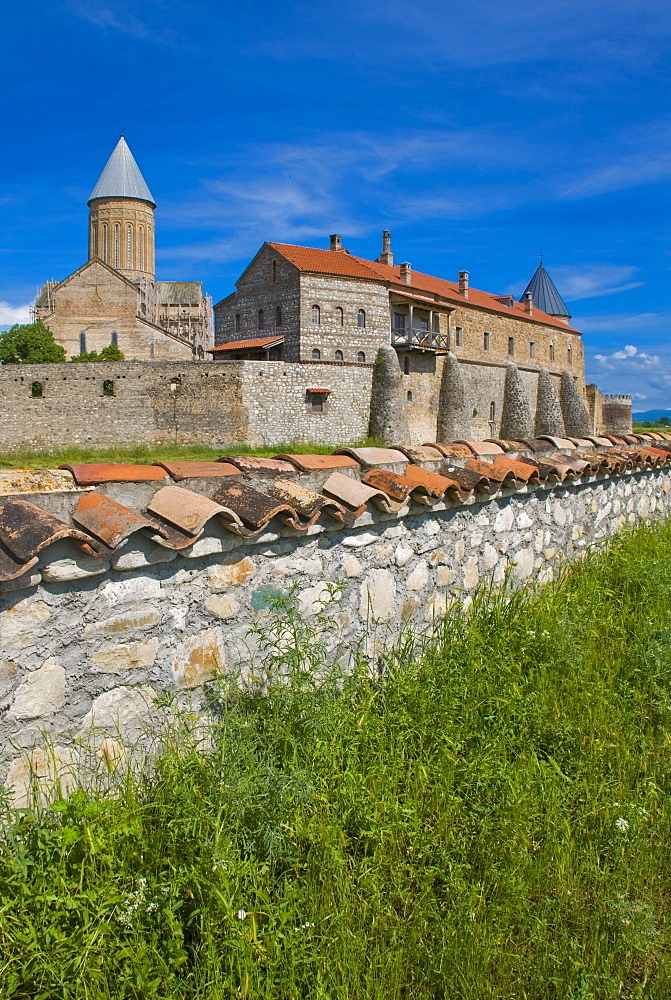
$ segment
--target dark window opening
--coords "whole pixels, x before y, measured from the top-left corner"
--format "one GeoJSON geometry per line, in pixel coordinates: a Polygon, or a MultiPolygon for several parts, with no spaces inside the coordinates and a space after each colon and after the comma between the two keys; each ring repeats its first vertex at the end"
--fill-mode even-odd
{"type": "Polygon", "coordinates": [[[113,380],[103,380],[102,392],[103,396],[115,396],[115,389],[113,380]]]}
{"type": "Polygon", "coordinates": [[[241,317],[239,313],[235,313],[235,331],[236,333],[240,332],[241,326],[241,317]]]}
{"type": "Polygon", "coordinates": [[[463,346],[463,327],[457,326],[455,330],[455,346],[459,347],[463,346]]]}
{"type": "Polygon", "coordinates": [[[508,356],[513,357],[515,353],[515,342],[514,337],[508,337],[508,356]]]}
{"type": "Polygon", "coordinates": [[[554,344],[551,343],[549,346],[549,358],[550,362],[554,362],[555,358],[555,351],[554,344]]]}
{"type": "Polygon", "coordinates": [[[535,359],[536,357],[536,343],[532,341],[532,342],[529,343],[529,353],[530,359],[535,359]]]}
{"type": "Polygon", "coordinates": [[[483,348],[486,352],[490,350],[490,332],[484,332],[483,337],[483,348]]]}
{"type": "Polygon", "coordinates": [[[36,381],[31,384],[31,396],[34,398],[43,398],[43,383],[36,381]]]}
{"type": "Polygon", "coordinates": [[[489,414],[489,418],[490,422],[494,422],[496,418],[496,406],[495,401],[490,402],[489,414]]]}
{"type": "Polygon", "coordinates": [[[344,360],[344,356],[342,350],[336,350],[335,353],[335,360],[338,361],[342,361],[344,360]]]}
{"type": "Polygon", "coordinates": [[[272,265],[272,278],[273,282],[277,282],[277,261],[273,260],[272,265]]]}
{"type": "Polygon", "coordinates": [[[320,309],[319,305],[314,304],[311,308],[311,322],[314,324],[320,324],[320,309]]]}
{"type": "Polygon", "coordinates": [[[365,328],[366,324],[366,317],[365,310],[359,309],[357,316],[357,324],[359,328],[365,328]]]}
{"type": "Polygon", "coordinates": [[[172,379],[171,378],[170,387],[170,392],[174,393],[178,391],[181,387],[181,379],[177,377],[172,379]]]}
{"type": "Polygon", "coordinates": [[[85,332],[80,332],[79,337],[79,353],[83,354],[87,353],[86,340],[86,336],[85,332]]]}
{"type": "Polygon", "coordinates": [[[282,327],[282,310],[280,306],[277,306],[275,310],[275,323],[276,327],[282,327]]]}
{"type": "Polygon", "coordinates": [[[149,352],[150,360],[154,360],[155,354],[155,349],[154,342],[152,341],[149,346],[149,352]]]}
{"type": "Polygon", "coordinates": [[[440,333],[440,318],[439,314],[434,314],[432,322],[432,326],[433,332],[440,333]]]}
{"type": "Polygon", "coordinates": [[[365,363],[366,358],[364,353],[365,352],[361,351],[357,353],[357,362],[362,364],[365,363]]]}
{"type": "Polygon", "coordinates": [[[319,349],[315,348],[312,351],[312,360],[319,360],[321,356],[321,353],[319,349]]]}
{"type": "Polygon", "coordinates": [[[322,414],[326,412],[328,395],[327,393],[308,392],[307,395],[307,409],[308,413],[318,414],[322,414]]]}
{"type": "Polygon", "coordinates": [[[406,355],[404,359],[404,375],[407,375],[406,376],[410,374],[410,368],[409,357],[406,355]]]}
{"type": "Polygon", "coordinates": [[[265,319],[264,310],[260,309],[258,312],[258,329],[262,331],[265,327],[265,319]]]}
{"type": "Polygon", "coordinates": [[[412,402],[413,398],[413,395],[412,390],[408,390],[407,393],[407,400],[408,402],[412,402]]]}
{"type": "Polygon", "coordinates": [[[118,345],[118,336],[117,331],[112,331],[110,337],[110,344],[113,346],[117,347],[118,345]]]}
{"type": "Polygon", "coordinates": [[[336,307],[336,323],[341,326],[345,325],[344,324],[344,310],[340,307],[336,307]]]}

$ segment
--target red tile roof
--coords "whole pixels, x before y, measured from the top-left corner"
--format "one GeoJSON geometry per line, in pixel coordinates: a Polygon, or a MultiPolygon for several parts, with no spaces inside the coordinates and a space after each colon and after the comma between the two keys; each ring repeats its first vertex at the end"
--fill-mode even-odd
{"type": "Polygon", "coordinates": [[[269,245],[302,271],[344,276],[382,283],[392,287],[395,292],[408,294],[423,292],[467,307],[471,305],[504,315],[512,315],[517,319],[540,323],[575,333],[579,332],[562,321],[535,308],[532,315],[526,314],[524,303],[514,302],[511,308],[503,304],[498,296],[469,286],[467,299],[459,293],[458,283],[439,278],[412,270],[410,285],[400,280],[400,266],[391,266],[353,256],[346,250],[325,250],[270,242],[269,245]]]}
{"type": "Polygon", "coordinates": [[[255,348],[265,348],[283,343],[285,337],[274,335],[276,336],[236,341],[231,342],[212,348],[208,349],[208,353],[255,348]]]}

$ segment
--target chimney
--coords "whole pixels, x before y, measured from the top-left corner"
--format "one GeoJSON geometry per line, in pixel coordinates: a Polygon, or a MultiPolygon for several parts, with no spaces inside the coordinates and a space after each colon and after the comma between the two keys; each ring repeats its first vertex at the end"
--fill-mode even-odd
{"type": "Polygon", "coordinates": [[[460,271],[458,275],[459,292],[464,298],[468,298],[469,282],[469,271],[460,271]]]}
{"type": "Polygon", "coordinates": [[[533,315],[533,296],[531,292],[526,292],[524,295],[524,304],[525,312],[529,315],[533,315]]]}
{"type": "Polygon", "coordinates": [[[400,266],[400,280],[404,283],[410,285],[411,283],[412,272],[412,268],[411,264],[407,262],[403,262],[400,266]]]}
{"type": "Polygon", "coordinates": [[[341,235],[333,234],[329,236],[330,242],[330,250],[333,251],[341,250],[342,248],[341,242],[342,238],[341,235]]]}
{"type": "Polygon", "coordinates": [[[384,230],[382,236],[382,252],[377,259],[377,261],[386,265],[393,266],[394,260],[391,250],[391,236],[390,231],[384,230]]]}

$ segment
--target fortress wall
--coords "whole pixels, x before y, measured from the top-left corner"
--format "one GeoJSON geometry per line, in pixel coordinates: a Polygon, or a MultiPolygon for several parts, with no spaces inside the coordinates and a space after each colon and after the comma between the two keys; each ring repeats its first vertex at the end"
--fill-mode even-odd
{"type": "MultiPolygon", "coordinates": [[[[444,503],[430,509],[414,506],[397,514],[367,513],[346,530],[325,518],[303,534],[276,525],[257,538],[244,540],[211,523],[193,546],[178,553],[135,535],[108,560],[94,560],[59,542],[44,551],[37,567],[23,578],[0,587],[0,742],[3,774],[19,805],[24,802],[32,768],[44,774],[57,763],[65,775],[82,767],[81,739],[94,743],[107,758],[122,753],[157,716],[156,695],[169,691],[203,709],[204,686],[215,673],[244,673],[264,659],[252,627],[263,625],[271,613],[267,598],[296,584],[299,606],[308,617],[331,584],[344,584],[331,613],[342,644],[331,648],[330,655],[347,663],[347,647],[357,644],[373,661],[405,624],[429,630],[451,600],[468,600],[481,580],[501,583],[508,571],[515,585],[549,579],[563,558],[577,557],[630,522],[671,513],[671,471],[655,470],[574,484],[499,495],[484,502],[444,503]],[[50,758],[40,750],[46,734],[57,747],[50,758]]],[[[106,493],[138,510],[144,508],[158,484],[108,484],[106,493]]],[[[79,497],[77,493],[31,494],[30,500],[65,518],[79,497]]]]}
{"type": "Polygon", "coordinates": [[[201,443],[219,447],[232,443],[278,444],[295,439],[323,443],[349,443],[367,436],[372,367],[360,366],[241,361],[235,362],[188,362],[141,362],[8,366],[0,368],[0,449],[44,450],[74,444],[92,447],[109,447],[110,443],[137,444],[201,443]],[[308,413],[307,388],[331,389],[324,414],[308,413]],[[36,398],[30,394],[34,382],[42,386],[42,397],[36,398]],[[104,395],[104,383],[111,382],[114,396],[104,395]]]}

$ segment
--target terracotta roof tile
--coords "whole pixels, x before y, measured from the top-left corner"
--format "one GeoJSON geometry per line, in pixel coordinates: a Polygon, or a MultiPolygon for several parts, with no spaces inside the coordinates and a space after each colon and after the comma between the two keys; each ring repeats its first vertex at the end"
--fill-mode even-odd
{"type": "Polygon", "coordinates": [[[509,470],[514,474],[515,478],[531,485],[540,483],[540,473],[538,468],[516,460],[508,458],[506,455],[496,455],[493,460],[494,467],[503,471],[509,470]]]}
{"type": "Polygon", "coordinates": [[[293,455],[283,454],[275,457],[291,464],[289,465],[292,470],[296,469],[302,472],[307,472],[352,467],[358,468],[359,464],[355,459],[345,455],[335,454],[337,455],[307,455],[299,454],[293,455]]]}
{"type": "Polygon", "coordinates": [[[442,451],[434,445],[430,444],[425,444],[421,446],[408,446],[394,445],[393,449],[401,452],[413,463],[418,464],[442,462],[444,457],[442,451]]]}
{"type": "Polygon", "coordinates": [[[334,251],[276,243],[270,243],[271,246],[302,271],[348,277],[381,282],[400,294],[425,293],[452,303],[483,308],[491,311],[531,322],[540,323],[571,332],[578,332],[560,320],[535,308],[532,317],[527,314],[523,302],[514,302],[512,307],[503,305],[494,294],[470,287],[467,300],[459,291],[457,283],[412,270],[410,286],[401,280],[399,265],[391,266],[353,256],[345,250],[334,251]]]}
{"type": "Polygon", "coordinates": [[[156,481],[166,478],[166,473],[164,469],[153,465],[141,465],[106,463],[76,464],[63,464],[58,468],[65,469],[71,472],[77,484],[81,486],[95,485],[108,482],[133,482],[156,481]]]}
{"type": "Polygon", "coordinates": [[[170,477],[176,481],[180,481],[193,478],[217,478],[230,475],[239,475],[241,470],[225,460],[213,462],[181,461],[164,461],[153,463],[157,466],[163,468],[170,477]]]}
{"type": "Polygon", "coordinates": [[[378,489],[338,472],[333,472],[322,486],[322,492],[336,500],[352,513],[364,510],[369,502],[386,511],[399,511],[406,501],[399,502],[378,489]]]}
{"type": "Polygon", "coordinates": [[[444,465],[439,473],[435,472],[414,464],[410,464],[406,467],[405,478],[423,490],[426,490],[428,495],[438,498],[447,495],[454,499],[459,499],[466,492],[471,492],[469,487],[463,487],[461,482],[455,475],[443,473],[444,465]]]}
{"type": "Polygon", "coordinates": [[[402,452],[392,448],[374,447],[348,447],[339,449],[334,452],[335,455],[347,455],[355,459],[359,464],[365,468],[372,468],[382,465],[403,463],[404,465],[407,461],[407,457],[402,452]]]}
{"type": "Polygon", "coordinates": [[[278,345],[284,342],[284,335],[243,340],[230,342],[207,349],[207,353],[223,353],[228,351],[260,348],[258,349],[268,348],[273,345],[278,345]]]}
{"type": "Polygon", "coordinates": [[[460,446],[460,444],[467,445],[470,449],[473,455],[478,457],[483,456],[503,455],[505,451],[501,446],[491,441],[458,440],[452,443],[460,446]]]}
{"type": "Polygon", "coordinates": [[[93,536],[90,540],[90,545],[101,556],[109,553],[135,532],[144,528],[155,528],[152,522],[127,507],[104,495],[94,492],[85,494],[79,501],[72,514],[73,520],[93,536]]]}
{"type": "Polygon", "coordinates": [[[97,555],[90,545],[91,539],[89,535],[73,527],[31,502],[22,498],[14,498],[0,501],[0,541],[13,562],[25,563],[33,562],[40,552],[55,542],[65,539],[71,539],[86,553],[93,556],[97,555]]]}
{"type": "Polygon", "coordinates": [[[314,524],[323,512],[327,513],[334,519],[342,523],[345,521],[343,508],[334,500],[312,490],[293,480],[276,479],[267,492],[270,497],[287,504],[296,512],[296,526],[303,530],[314,524]]]}
{"type": "Polygon", "coordinates": [[[497,483],[506,488],[514,488],[516,485],[516,476],[513,470],[509,468],[505,468],[475,459],[469,459],[466,464],[466,469],[485,477],[492,481],[497,483]]]}
{"type": "Polygon", "coordinates": [[[295,471],[293,465],[286,461],[275,458],[265,458],[250,456],[233,456],[216,460],[219,462],[231,464],[239,470],[243,472],[279,475],[291,474],[295,471]]]}
{"type": "Polygon", "coordinates": [[[464,442],[460,443],[451,443],[447,444],[439,443],[434,444],[436,448],[441,451],[444,456],[450,458],[468,458],[473,457],[474,453],[468,444],[464,442]]]}
{"type": "Polygon", "coordinates": [[[266,494],[238,481],[229,480],[221,484],[213,499],[235,514],[236,523],[227,523],[229,530],[246,537],[252,536],[261,532],[275,516],[294,527],[301,526],[296,517],[296,512],[288,503],[266,494]],[[237,522],[242,522],[241,528],[237,522]]]}
{"type": "Polygon", "coordinates": [[[471,470],[458,467],[454,465],[448,460],[440,468],[440,475],[453,480],[458,483],[462,491],[470,493],[475,492],[482,493],[487,495],[497,491],[498,487],[492,484],[488,476],[480,474],[471,470]]]}

